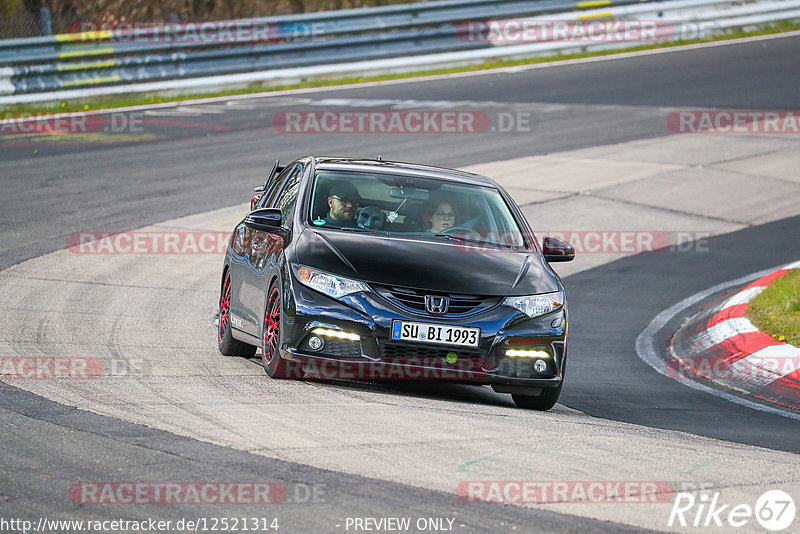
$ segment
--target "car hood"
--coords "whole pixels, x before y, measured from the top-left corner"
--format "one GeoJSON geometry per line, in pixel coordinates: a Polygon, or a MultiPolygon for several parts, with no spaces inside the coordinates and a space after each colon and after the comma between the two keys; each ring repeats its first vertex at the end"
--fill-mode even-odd
{"type": "Polygon", "coordinates": [[[559,291],[559,282],[541,255],[535,252],[513,252],[501,249],[477,250],[478,245],[464,245],[457,241],[418,239],[382,236],[343,231],[321,231],[306,228],[298,238],[296,256],[301,264],[346,277],[373,283],[459,293],[493,296],[515,296],[559,291]]]}

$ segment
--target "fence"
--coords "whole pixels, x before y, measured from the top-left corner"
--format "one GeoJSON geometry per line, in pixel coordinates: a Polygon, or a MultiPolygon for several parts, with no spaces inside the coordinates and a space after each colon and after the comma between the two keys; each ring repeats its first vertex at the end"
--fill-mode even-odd
{"type": "Polygon", "coordinates": [[[198,24],[174,23],[108,28],[86,25],[79,28],[87,31],[44,37],[0,41],[0,94],[28,96],[90,88],[97,93],[114,86],[129,86],[150,82],[152,87],[179,88],[188,81],[212,80],[223,84],[225,76],[241,80],[267,80],[286,70],[313,66],[315,72],[341,73],[347,70],[341,66],[390,59],[389,65],[474,61],[503,57],[520,57],[598,48],[621,47],[642,44],[642,36],[631,39],[575,39],[573,34],[544,35],[541,30],[554,21],[560,21],[568,31],[584,24],[614,21],[648,21],[651,39],[661,41],[704,36],[734,28],[800,18],[800,0],[757,0],[744,3],[732,0],[674,0],[663,2],[632,2],[628,0],[594,0],[582,3],[571,0],[441,0],[423,3],[198,24]],[[526,20],[537,29],[532,38],[507,38],[511,27],[526,20]],[[487,36],[487,21],[498,22],[487,36]]]}

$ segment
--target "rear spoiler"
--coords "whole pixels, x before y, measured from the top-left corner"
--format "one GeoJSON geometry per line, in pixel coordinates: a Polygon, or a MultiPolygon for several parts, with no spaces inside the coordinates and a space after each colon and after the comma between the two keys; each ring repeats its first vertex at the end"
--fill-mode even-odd
{"type": "Polygon", "coordinates": [[[267,174],[267,178],[263,185],[254,188],[254,192],[258,193],[262,193],[266,191],[271,183],[275,177],[281,173],[286,167],[285,165],[280,165],[280,161],[281,160],[277,159],[274,164],[271,171],[267,174]]]}

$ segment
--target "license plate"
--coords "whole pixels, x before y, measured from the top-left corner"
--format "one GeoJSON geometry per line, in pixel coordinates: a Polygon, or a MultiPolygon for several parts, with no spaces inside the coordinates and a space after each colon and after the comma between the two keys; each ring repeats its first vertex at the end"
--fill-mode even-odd
{"type": "Polygon", "coordinates": [[[477,347],[480,340],[480,328],[423,323],[393,320],[392,339],[437,344],[444,344],[462,346],[477,347]]]}

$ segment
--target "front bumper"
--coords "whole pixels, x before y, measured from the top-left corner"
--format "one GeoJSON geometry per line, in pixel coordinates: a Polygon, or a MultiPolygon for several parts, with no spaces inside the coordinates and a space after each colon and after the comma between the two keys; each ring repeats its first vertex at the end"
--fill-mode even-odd
{"type": "Polygon", "coordinates": [[[339,301],[295,283],[285,286],[283,331],[281,355],[286,361],[289,377],[370,380],[443,380],[492,385],[499,391],[510,392],[557,387],[561,384],[566,360],[567,307],[533,319],[512,308],[497,304],[475,314],[452,318],[445,318],[413,312],[395,305],[376,293],[368,292],[352,294],[339,301]],[[481,328],[480,342],[476,348],[423,343],[401,342],[391,338],[392,320],[403,320],[481,328]],[[508,356],[509,351],[535,351],[540,357],[508,356]],[[323,339],[324,346],[315,350],[309,343],[312,335],[323,339]],[[533,365],[538,358],[546,361],[545,372],[535,372],[533,365]],[[337,332],[354,339],[343,339],[337,332]]]}

